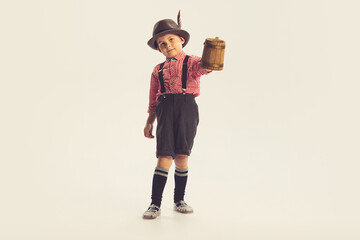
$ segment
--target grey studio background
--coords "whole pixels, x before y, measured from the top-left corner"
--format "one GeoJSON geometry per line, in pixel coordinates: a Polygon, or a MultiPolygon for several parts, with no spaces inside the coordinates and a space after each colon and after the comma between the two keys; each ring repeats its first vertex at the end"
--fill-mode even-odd
{"type": "Polygon", "coordinates": [[[1,0],[0,5],[0,104],[1,108],[0,141],[0,239],[293,239],[359,239],[360,196],[359,191],[359,70],[360,60],[359,5],[357,1],[314,0],[290,1],[281,0],[193,1],[112,1],[108,0],[40,1],[1,0]],[[175,19],[179,8],[182,12],[183,28],[190,32],[191,38],[185,53],[201,56],[205,38],[217,36],[226,41],[225,65],[223,71],[211,73],[201,79],[201,94],[197,99],[200,111],[200,123],[189,167],[190,172],[186,198],[196,211],[193,215],[181,215],[172,211],[173,167],[165,190],[161,218],[154,221],[145,221],[140,218],[150,202],[151,180],[156,161],[154,153],[155,141],[143,137],[151,72],[156,64],[163,61],[163,56],[146,45],[156,21],[166,18],[175,19]]]}

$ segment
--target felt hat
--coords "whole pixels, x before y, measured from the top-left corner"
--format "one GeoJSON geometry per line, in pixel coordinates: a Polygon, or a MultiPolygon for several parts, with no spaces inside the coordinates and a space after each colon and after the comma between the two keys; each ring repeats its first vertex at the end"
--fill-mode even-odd
{"type": "Polygon", "coordinates": [[[164,19],[159,21],[154,25],[152,38],[147,42],[148,45],[155,50],[157,50],[157,46],[158,47],[156,42],[157,38],[166,34],[174,34],[179,35],[179,36],[184,38],[185,40],[183,47],[188,43],[190,36],[190,34],[186,31],[181,29],[180,12],[180,10],[177,17],[177,19],[178,23],[170,19],[164,19]]]}

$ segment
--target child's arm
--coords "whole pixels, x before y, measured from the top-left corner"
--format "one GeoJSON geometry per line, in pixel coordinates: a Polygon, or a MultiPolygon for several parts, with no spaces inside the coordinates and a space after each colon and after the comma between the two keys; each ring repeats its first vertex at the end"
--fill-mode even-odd
{"type": "Polygon", "coordinates": [[[149,113],[148,120],[147,118],[146,124],[144,129],[144,133],[145,137],[150,138],[154,138],[154,136],[152,134],[153,128],[153,124],[156,118],[156,114],[154,113],[149,113]]]}
{"type": "Polygon", "coordinates": [[[205,75],[212,72],[212,70],[210,69],[204,68],[201,63],[201,57],[196,56],[192,55],[191,58],[191,66],[192,70],[196,75],[200,77],[201,75],[205,75]]]}
{"type": "Polygon", "coordinates": [[[149,104],[148,111],[149,115],[145,125],[144,132],[144,136],[148,138],[155,138],[152,134],[153,128],[153,124],[156,118],[155,108],[156,106],[156,94],[159,88],[159,81],[157,75],[160,63],[157,67],[155,67],[151,75],[151,79],[149,97],[149,104]]]}

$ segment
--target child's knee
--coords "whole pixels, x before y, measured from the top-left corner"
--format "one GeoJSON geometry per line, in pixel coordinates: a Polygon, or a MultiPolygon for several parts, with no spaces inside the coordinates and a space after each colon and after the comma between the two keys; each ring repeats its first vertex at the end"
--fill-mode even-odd
{"type": "Polygon", "coordinates": [[[175,163],[176,167],[180,169],[184,169],[187,168],[188,157],[187,155],[177,154],[175,157],[175,163]]]}
{"type": "Polygon", "coordinates": [[[162,168],[169,169],[170,169],[172,162],[173,159],[172,156],[159,156],[158,158],[158,162],[157,166],[162,168]]]}

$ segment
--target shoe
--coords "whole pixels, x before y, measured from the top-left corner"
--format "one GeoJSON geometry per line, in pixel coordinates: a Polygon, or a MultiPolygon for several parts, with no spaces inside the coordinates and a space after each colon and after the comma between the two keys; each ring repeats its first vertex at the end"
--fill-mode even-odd
{"type": "Polygon", "coordinates": [[[155,204],[151,204],[147,210],[143,215],[143,219],[154,219],[161,215],[161,209],[156,205],[155,204]]]}
{"type": "Polygon", "coordinates": [[[182,200],[178,201],[180,202],[174,203],[174,210],[181,213],[193,213],[193,208],[189,206],[185,203],[186,202],[182,200]]]}

